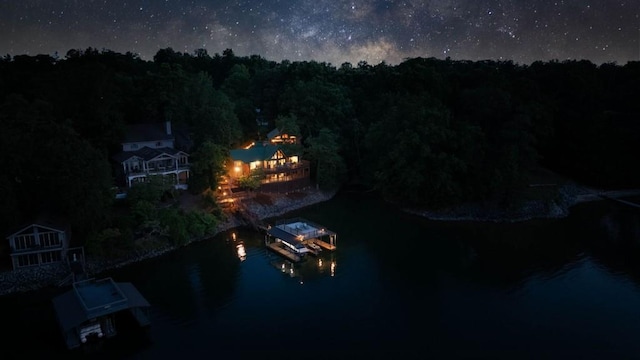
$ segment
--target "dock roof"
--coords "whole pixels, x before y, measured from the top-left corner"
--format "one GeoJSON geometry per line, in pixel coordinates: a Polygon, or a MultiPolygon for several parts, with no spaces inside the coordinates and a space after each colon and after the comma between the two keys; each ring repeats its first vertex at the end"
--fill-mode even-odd
{"type": "Polygon", "coordinates": [[[131,283],[117,283],[109,278],[98,281],[92,280],[74,284],[74,289],[68,291],[54,298],[53,303],[59,324],[63,331],[68,331],[88,320],[120,311],[124,309],[151,306],[148,302],[131,283]]]}
{"type": "Polygon", "coordinates": [[[272,227],[267,230],[268,234],[292,245],[297,248],[303,248],[304,244],[296,238],[296,236],[277,227],[272,227]]]}

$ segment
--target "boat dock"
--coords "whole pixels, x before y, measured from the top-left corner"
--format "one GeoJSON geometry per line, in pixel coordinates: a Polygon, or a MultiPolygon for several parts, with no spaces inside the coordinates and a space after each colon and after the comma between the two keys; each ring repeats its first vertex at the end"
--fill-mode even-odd
{"type": "Polygon", "coordinates": [[[277,221],[274,226],[269,226],[266,231],[267,235],[265,241],[269,248],[288,258],[292,255],[301,259],[299,260],[292,260],[297,262],[304,258],[306,254],[311,254],[318,257],[323,250],[336,251],[337,234],[327,229],[323,226],[314,223],[302,218],[294,218],[277,221]]]}
{"type": "Polygon", "coordinates": [[[79,347],[92,339],[107,338],[117,335],[116,323],[117,314],[127,312],[142,327],[147,327],[150,323],[149,303],[131,283],[114,281],[110,278],[100,280],[90,279],[73,283],[72,289],[54,298],[53,305],[58,323],[68,350],[79,347]]]}

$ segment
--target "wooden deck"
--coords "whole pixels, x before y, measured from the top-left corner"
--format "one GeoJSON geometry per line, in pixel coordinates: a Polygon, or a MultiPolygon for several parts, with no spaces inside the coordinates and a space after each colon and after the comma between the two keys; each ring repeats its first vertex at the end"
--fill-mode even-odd
{"type": "Polygon", "coordinates": [[[336,246],[328,243],[319,239],[313,239],[309,241],[311,241],[324,249],[331,251],[332,251],[336,250],[336,246]]]}
{"type": "Polygon", "coordinates": [[[311,245],[309,244],[315,244],[315,243],[312,238],[309,240],[303,241],[303,242],[309,251],[309,255],[310,254],[314,256],[320,256],[321,252],[322,254],[322,249],[318,248],[315,248],[311,245]]]}
{"type": "Polygon", "coordinates": [[[295,254],[281,247],[281,245],[277,243],[273,242],[274,243],[268,243],[266,244],[268,248],[294,262],[300,262],[302,258],[295,254]]]}

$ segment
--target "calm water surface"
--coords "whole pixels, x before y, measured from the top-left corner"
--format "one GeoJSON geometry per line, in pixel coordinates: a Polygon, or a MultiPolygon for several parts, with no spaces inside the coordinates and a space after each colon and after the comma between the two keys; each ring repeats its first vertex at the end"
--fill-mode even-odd
{"type": "MultiPolygon", "coordinates": [[[[452,223],[434,222],[397,212],[375,199],[353,195],[339,195],[333,200],[289,214],[284,218],[301,216],[338,233],[337,251],[293,267],[263,247],[263,235],[248,229],[236,229],[156,259],[104,274],[118,281],[131,281],[152,305],[152,324],[146,337],[128,333],[106,343],[94,357],[142,359],[194,357],[243,359],[254,355],[263,358],[391,358],[415,354],[412,358],[456,359],[461,358],[512,359],[640,358],[640,211],[605,202],[587,204],[576,207],[569,218],[512,224],[452,223]],[[246,258],[239,257],[235,246],[241,241],[246,249],[246,258]]],[[[17,358],[42,358],[64,352],[54,321],[47,291],[0,298],[4,328],[11,333],[0,341],[17,358]]]]}

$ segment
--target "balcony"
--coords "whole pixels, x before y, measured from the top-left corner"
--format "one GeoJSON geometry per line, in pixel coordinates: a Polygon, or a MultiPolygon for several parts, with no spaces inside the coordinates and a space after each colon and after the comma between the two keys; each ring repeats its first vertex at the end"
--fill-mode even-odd
{"type": "Polygon", "coordinates": [[[129,176],[146,175],[158,175],[165,174],[176,171],[182,171],[190,169],[190,164],[181,164],[177,166],[172,165],[170,166],[161,166],[149,167],[145,170],[136,169],[136,170],[129,171],[125,174],[129,176]]]}
{"type": "Polygon", "coordinates": [[[309,162],[305,160],[295,163],[287,163],[268,168],[264,168],[264,174],[284,173],[293,172],[291,171],[307,168],[309,168],[309,162]]]}
{"type": "Polygon", "coordinates": [[[59,244],[47,246],[43,246],[38,244],[34,244],[27,247],[24,247],[17,249],[15,247],[11,246],[11,254],[19,254],[38,253],[38,252],[54,250],[63,249],[63,244],[61,243],[59,244]]]}

